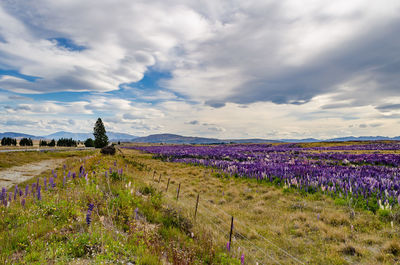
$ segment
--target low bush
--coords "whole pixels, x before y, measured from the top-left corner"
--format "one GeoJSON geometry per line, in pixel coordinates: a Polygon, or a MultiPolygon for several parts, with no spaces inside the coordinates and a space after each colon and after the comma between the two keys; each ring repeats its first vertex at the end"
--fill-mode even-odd
{"type": "Polygon", "coordinates": [[[102,155],[103,154],[110,155],[115,155],[116,151],[115,147],[113,146],[105,146],[107,147],[103,147],[101,150],[102,155]]]}

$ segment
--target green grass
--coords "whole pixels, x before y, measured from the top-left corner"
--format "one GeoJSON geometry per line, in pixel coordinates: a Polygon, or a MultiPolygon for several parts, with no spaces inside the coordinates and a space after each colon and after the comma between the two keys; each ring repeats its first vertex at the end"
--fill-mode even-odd
{"type": "MultiPolygon", "coordinates": [[[[144,166],[138,162],[126,164],[126,160],[120,156],[101,156],[97,154],[86,158],[82,162],[76,158],[69,159],[67,163],[68,170],[77,172],[83,163],[88,174],[88,182],[83,177],[68,181],[66,187],[62,187],[62,169],[56,169],[58,176],[56,189],[42,190],[42,201],[32,197],[27,198],[25,208],[20,203],[21,197],[12,202],[9,207],[0,206],[0,264],[101,264],[125,264],[129,262],[137,264],[162,264],[168,262],[175,264],[238,264],[236,260],[225,253],[224,246],[219,245],[200,227],[194,228],[192,220],[181,213],[179,209],[165,203],[164,196],[155,188],[136,177],[139,173],[144,172],[144,166]],[[106,178],[104,172],[113,166],[115,160],[119,168],[124,167],[124,175],[113,173],[106,178]],[[85,222],[89,203],[93,203],[92,221],[90,225],[85,222]]],[[[49,176],[51,172],[45,172],[42,176],[49,176]]],[[[36,182],[36,178],[27,182],[36,182]]]]}

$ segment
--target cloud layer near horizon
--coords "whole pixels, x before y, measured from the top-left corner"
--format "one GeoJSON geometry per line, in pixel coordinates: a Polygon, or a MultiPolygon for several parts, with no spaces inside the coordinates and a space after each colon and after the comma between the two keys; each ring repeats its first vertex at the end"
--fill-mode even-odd
{"type": "Polygon", "coordinates": [[[110,129],[140,135],[162,132],[222,137],[266,137],[271,138],[294,137],[324,137],[348,135],[398,135],[400,110],[400,57],[397,52],[400,45],[400,3],[396,1],[294,1],[128,1],[55,1],[45,0],[31,1],[5,0],[0,5],[0,69],[8,71],[0,72],[0,123],[3,131],[12,129],[27,132],[49,131],[63,129],[88,131],[87,124],[99,116],[104,117],[110,129]],[[152,79],[154,84],[142,83],[145,78],[152,79]],[[161,74],[147,78],[150,72],[161,74]]]}

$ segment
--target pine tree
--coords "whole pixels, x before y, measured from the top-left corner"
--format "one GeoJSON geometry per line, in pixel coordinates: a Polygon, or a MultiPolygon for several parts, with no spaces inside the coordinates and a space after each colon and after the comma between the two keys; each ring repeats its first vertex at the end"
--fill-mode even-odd
{"type": "Polygon", "coordinates": [[[105,128],[101,118],[98,118],[98,119],[95,124],[94,128],[94,132],[93,134],[95,139],[94,142],[94,146],[97,148],[101,148],[105,146],[107,146],[108,142],[108,137],[107,137],[105,128]]]}

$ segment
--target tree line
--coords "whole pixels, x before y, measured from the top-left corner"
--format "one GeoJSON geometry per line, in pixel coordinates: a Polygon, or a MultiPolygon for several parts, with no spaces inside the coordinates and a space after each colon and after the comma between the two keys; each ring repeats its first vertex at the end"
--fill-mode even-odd
{"type": "MultiPolygon", "coordinates": [[[[76,147],[79,143],[71,138],[61,138],[57,141],[56,142],[53,138],[51,141],[41,140],[39,142],[39,147],[46,146],[52,147],[56,146],[71,147],[76,147]]],[[[18,141],[14,138],[7,137],[3,137],[1,141],[1,145],[4,146],[16,146],[18,141]]],[[[21,138],[19,142],[20,147],[21,146],[33,146],[33,142],[31,138],[21,138]]]]}

